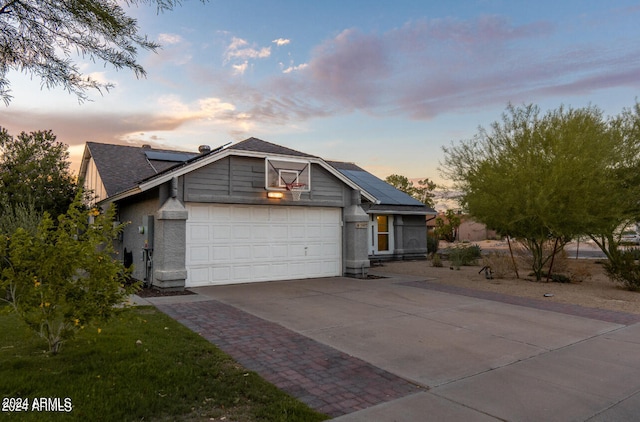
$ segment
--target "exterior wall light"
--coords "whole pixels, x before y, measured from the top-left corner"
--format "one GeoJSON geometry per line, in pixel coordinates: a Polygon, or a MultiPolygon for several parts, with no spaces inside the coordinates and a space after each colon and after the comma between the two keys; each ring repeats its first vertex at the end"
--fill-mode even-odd
{"type": "Polygon", "coordinates": [[[284,193],[282,192],[271,191],[267,192],[267,197],[273,199],[281,199],[284,197],[284,193]]]}

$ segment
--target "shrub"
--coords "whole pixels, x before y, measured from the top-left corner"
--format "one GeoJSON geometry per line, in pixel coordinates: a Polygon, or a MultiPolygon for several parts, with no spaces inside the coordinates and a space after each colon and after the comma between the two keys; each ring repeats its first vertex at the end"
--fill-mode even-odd
{"type": "Polygon", "coordinates": [[[472,245],[468,246],[466,245],[453,248],[450,253],[450,258],[452,265],[456,267],[472,265],[476,265],[479,258],[481,258],[481,248],[477,245],[472,245]]]}
{"type": "Polygon", "coordinates": [[[502,253],[496,253],[494,252],[484,256],[482,262],[483,266],[487,266],[490,267],[493,273],[493,277],[500,279],[515,275],[515,271],[514,269],[513,262],[510,255],[502,253]]]}
{"type": "Polygon", "coordinates": [[[122,263],[113,259],[113,240],[122,228],[113,226],[114,210],[101,214],[84,210],[80,192],[67,212],[59,217],[57,226],[46,212],[34,234],[20,227],[10,237],[6,250],[7,264],[0,274],[0,289],[8,291],[9,295],[8,301],[11,307],[28,326],[48,342],[50,352],[54,354],[58,352],[63,342],[73,337],[77,331],[96,321],[105,319],[114,313],[114,305],[122,303],[135,286],[124,288],[127,275],[122,263]],[[89,223],[89,216],[95,217],[95,223],[89,223]]]}
{"type": "Polygon", "coordinates": [[[430,254],[434,254],[438,251],[439,245],[439,239],[435,236],[431,235],[427,235],[427,252],[430,254]]]}
{"type": "Polygon", "coordinates": [[[634,260],[640,260],[640,248],[634,247],[632,248],[627,248],[625,252],[632,257],[633,257],[634,260]]]}
{"type": "Polygon", "coordinates": [[[609,278],[616,282],[622,283],[628,290],[635,291],[640,290],[640,265],[636,260],[636,253],[633,249],[628,251],[621,251],[617,260],[617,262],[608,261],[604,264],[604,268],[609,278]]]}
{"type": "Polygon", "coordinates": [[[442,261],[439,254],[435,253],[433,254],[432,265],[434,267],[441,267],[443,266],[442,261]]]}

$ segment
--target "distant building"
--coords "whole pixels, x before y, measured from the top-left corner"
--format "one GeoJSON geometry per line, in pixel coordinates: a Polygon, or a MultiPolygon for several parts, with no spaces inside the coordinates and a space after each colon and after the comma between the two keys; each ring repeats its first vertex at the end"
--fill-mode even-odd
{"type": "Polygon", "coordinates": [[[476,222],[470,216],[462,216],[461,220],[462,220],[461,224],[458,230],[458,241],[465,241],[474,242],[491,239],[496,239],[498,236],[497,231],[488,229],[483,223],[476,222]]]}
{"type": "MultiPolygon", "coordinates": [[[[474,220],[468,215],[460,215],[461,223],[454,235],[456,241],[469,242],[475,242],[485,240],[498,238],[498,233],[494,230],[488,229],[485,225],[474,220]]],[[[432,220],[427,220],[428,231],[431,232],[436,228],[436,223],[435,218],[432,220]]],[[[447,225],[448,221],[445,212],[439,212],[436,218],[441,218],[447,225]]],[[[427,216],[429,219],[431,216],[427,216]]]]}

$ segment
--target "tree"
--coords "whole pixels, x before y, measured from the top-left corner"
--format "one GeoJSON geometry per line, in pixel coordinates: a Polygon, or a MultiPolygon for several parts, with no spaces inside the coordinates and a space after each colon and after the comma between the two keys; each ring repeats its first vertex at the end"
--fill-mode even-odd
{"type": "Polygon", "coordinates": [[[392,174],[387,177],[385,181],[393,186],[397,189],[402,191],[410,195],[414,194],[413,193],[413,183],[405,176],[400,175],[396,174],[392,174]]]}
{"type": "Polygon", "coordinates": [[[27,73],[40,78],[43,86],[49,88],[60,86],[77,96],[81,102],[87,98],[86,91],[90,89],[110,89],[113,85],[100,82],[84,74],[71,58],[73,52],[92,61],[98,59],[119,69],[126,68],[132,70],[137,77],[146,75],[144,68],[136,61],[139,48],[155,51],[160,45],[139,34],[138,22],[126,14],[121,4],[156,3],[158,11],[170,10],[181,0],[76,0],[70,1],[54,0],[50,1],[36,0],[0,0],[0,97],[8,105],[11,99],[8,72],[14,70],[27,73]]]}
{"type": "Polygon", "coordinates": [[[427,178],[418,181],[417,186],[405,176],[393,174],[385,178],[385,182],[406,193],[421,202],[430,207],[434,206],[433,198],[434,198],[433,190],[436,188],[436,184],[427,178]]]}
{"type": "Polygon", "coordinates": [[[432,209],[435,206],[434,199],[435,196],[433,192],[437,187],[435,183],[427,178],[417,181],[417,186],[414,185],[414,192],[413,197],[417,199],[432,209]]]}
{"type": "Polygon", "coordinates": [[[77,188],[76,182],[69,170],[70,166],[68,148],[65,144],[56,140],[56,136],[50,131],[40,131],[28,133],[23,132],[14,139],[5,129],[0,127],[0,203],[13,208],[20,206],[31,206],[40,212],[47,211],[55,218],[66,211],[75,196],[77,188]]]}
{"type": "Polygon", "coordinates": [[[436,226],[435,229],[435,233],[438,238],[451,242],[457,240],[458,234],[458,230],[460,226],[461,222],[461,218],[457,213],[452,210],[447,210],[445,214],[446,221],[442,217],[437,217],[435,221],[436,226]]]}
{"type": "Polygon", "coordinates": [[[617,156],[616,162],[611,164],[609,177],[599,181],[601,192],[605,192],[596,205],[608,210],[606,214],[598,215],[590,221],[591,229],[588,233],[589,237],[598,245],[608,258],[605,269],[612,280],[620,282],[631,290],[640,290],[640,264],[636,261],[637,253],[632,250],[624,250],[619,247],[621,233],[640,221],[640,153],[640,104],[636,103],[634,108],[625,110],[610,121],[610,131],[616,140],[617,156]]]}
{"type": "Polygon", "coordinates": [[[134,287],[125,285],[128,274],[122,263],[113,259],[114,252],[113,241],[122,227],[113,225],[114,209],[101,214],[93,210],[86,210],[82,204],[82,193],[78,192],[67,212],[59,217],[57,226],[46,212],[34,234],[20,227],[10,237],[6,254],[8,264],[0,269],[0,290],[9,294],[8,304],[28,326],[47,341],[52,354],[58,353],[63,343],[73,337],[77,331],[89,326],[94,322],[105,320],[116,312],[114,306],[123,302],[134,287]],[[91,224],[90,217],[96,219],[91,224]]]}
{"type": "Polygon", "coordinates": [[[608,211],[605,213],[592,215],[589,224],[591,228],[587,233],[598,245],[612,262],[619,258],[619,235],[630,225],[640,221],[640,203],[638,199],[640,195],[640,104],[636,104],[634,108],[625,110],[609,122],[609,129],[611,136],[615,139],[616,157],[614,162],[610,163],[608,176],[598,181],[598,188],[604,193],[593,200],[600,200],[595,205],[608,211]]]}
{"type": "Polygon", "coordinates": [[[619,165],[621,141],[600,110],[594,107],[575,109],[561,107],[542,116],[539,108],[533,105],[518,107],[509,105],[500,122],[494,122],[489,131],[481,127],[473,139],[444,148],[445,158],[442,168],[443,173],[454,182],[462,194],[462,204],[474,218],[501,233],[519,239],[533,256],[532,269],[537,280],[541,280],[544,265],[571,239],[581,234],[592,233],[595,227],[604,227],[610,220],[608,201],[609,189],[615,189],[611,171],[619,165]]]}

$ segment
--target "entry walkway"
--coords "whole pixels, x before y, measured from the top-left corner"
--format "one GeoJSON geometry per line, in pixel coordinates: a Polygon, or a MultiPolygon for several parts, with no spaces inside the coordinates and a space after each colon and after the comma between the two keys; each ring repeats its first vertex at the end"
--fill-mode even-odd
{"type": "Polygon", "coordinates": [[[442,286],[415,278],[393,277],[376,280],[334,278],[196,288],[197,295],[150,299],[157,307],[222,348],[242,364],[311,406],[342,421],[485,420],[538,421],[590,420],[595,421],[633,420],[640,412],[640,320],[637,315],[601,312],[584,308],[540,309],[546,302],[531,300],[515,304],[510,296],[486,297],[485,293],[467,289],[444,292],[442,286]]]}

